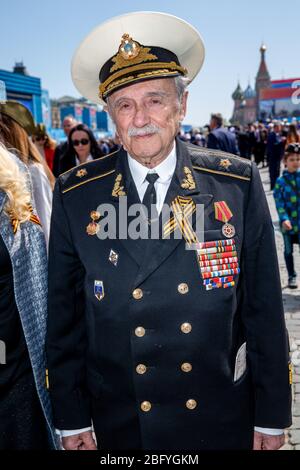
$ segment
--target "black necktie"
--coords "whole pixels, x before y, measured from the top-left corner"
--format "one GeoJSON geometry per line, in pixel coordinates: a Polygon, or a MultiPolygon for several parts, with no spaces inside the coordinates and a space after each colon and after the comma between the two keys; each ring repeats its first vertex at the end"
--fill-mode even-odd
{"type": "Polygon", "coordinates": [[[148,220],[151,220],[151,205],[154,205],[152,211],[152,220],[157,218],[158,214],[155,206],[157,201],[156,193],[154,184],[159,177],[160,176],[156,173],[148,173],[146,177],[146,179],[149,183],[144,196],[142,203],[146,206],[148,213],[148,220]]]}

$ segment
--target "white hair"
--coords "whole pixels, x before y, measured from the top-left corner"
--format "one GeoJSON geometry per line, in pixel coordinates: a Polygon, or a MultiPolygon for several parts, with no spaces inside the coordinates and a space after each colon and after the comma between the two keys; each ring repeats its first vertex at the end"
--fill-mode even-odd
{"type": "Polygon", "coordinates": [[[174,80],[177,93],[179,102],[181,102],[183,96],[190,82],[190,79],[187,78],[180,75],[175,77],[174,76],[174,80]]]}

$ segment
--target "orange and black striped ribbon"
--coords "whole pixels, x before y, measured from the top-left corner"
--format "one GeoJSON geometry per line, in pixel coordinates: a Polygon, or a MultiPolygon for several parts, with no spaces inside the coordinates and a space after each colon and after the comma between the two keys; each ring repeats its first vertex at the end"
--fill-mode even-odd
{"type": "MultiPolygon", "coordinates": [[[[31,222],[41,226],[40,220],[39,220],[38,216],[33,213],[33,209],[31,204],[29,204],[28,207],[31,213],[29,220],[31,222]]],[[[12,227],[13,228],[13,232],[15,235],[20,225],[20,221],[11,215],[10,215],[12,227]]]]}
{"type": "Polygon", "coordinates": [[[171,206],[173,212],[173,216],[170,219],[164,226],[164,231],[163,238],[165,238],[170,234],[176,230],[178,227],[187,243],[199,243],[196,235],[189,220],[189,219],[196,209],[196,206],[194,202],[191,198],[187,198],[180,196],[178,196],[172,201],[171,206]]]}

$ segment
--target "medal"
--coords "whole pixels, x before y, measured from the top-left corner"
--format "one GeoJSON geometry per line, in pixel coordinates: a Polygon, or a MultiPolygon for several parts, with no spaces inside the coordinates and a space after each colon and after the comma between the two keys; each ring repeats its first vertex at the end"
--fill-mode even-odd
{"type": "Polygon", "coordinates": [[[103,281],[99,280],[95,280],[94,283],[94,294],[98,301],[102,300],[103,299],[105,294],[104,291],[104,286],[103,281]]]}
{"type": "Polygon", "coordinates": [[[99,224],[94,222],[90,222],[86,228],[86,232],[87,234],[92,236],[97,234],[100,228],[99,224]]]}
{"type": "Polygon", "coordinates": [[[89,223],[86,228],[86,233],[91,236],[96,235],[99,231],[100,227],[100,223],[97,223],[101,216],[99,212],[94,210],[90,212],[90,217],[92,220],[93,221],[89,223]]]}
{"type": "Polygon", "coordinates": [[[111,249],[110,252],[109,257],[109,261],[115,266],[117,266],[119,256],[115,251],[111,249]]]}
{"type": "Polygon", "coordinates": [[[215,218],[220,221],[224,222],[224,225],[222,227],[222,234],[227,238],[232,238],[235,234],[235,227],[227,222],[232,218],[233,215],[229,207],[226,202],[227,201],[219,201],[214,203],[215,211],[215,218]]]}
{"type": "Polygon", "coordinates": [[[235,228],[232,224],[226,223],[222,226],[222,232],[224,236],[228,238],[232,238],[235,234],[235,228]]]}

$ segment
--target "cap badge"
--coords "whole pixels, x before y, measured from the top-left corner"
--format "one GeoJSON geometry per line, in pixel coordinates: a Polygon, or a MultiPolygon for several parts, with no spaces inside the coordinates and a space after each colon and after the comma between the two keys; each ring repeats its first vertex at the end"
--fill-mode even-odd
{"type": "Polygon", "coordinates": [[[151,48],[142,46],[137,42],[132,39],[128,34],[124,34],[117,54],[112,59],[114,65],[110,68],[110,72],[120,69],[129,65],[137,64],[151,60],[156,60],[157,56],[149,53],[151,48]]]}
{"type": "Polygon", "coordinates": [[[119,51],[125,60],[129,60],[135,58],[139,53],[141,48],[140,48],[139,44],[130,37],[129,34],[124,34],[122,37],[122,41],[120,47],[119,46],[119,51]]]}

